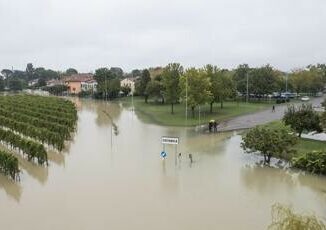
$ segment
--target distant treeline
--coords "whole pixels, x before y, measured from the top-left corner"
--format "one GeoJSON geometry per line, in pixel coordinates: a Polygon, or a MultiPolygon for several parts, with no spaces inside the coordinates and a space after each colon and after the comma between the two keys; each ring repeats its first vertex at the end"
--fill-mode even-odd
{"type": "MultiPolygon", "coordinates": [[[[114,98],[123,93],[126,95],[130,93],[130,88],[120,86],[120,80],[124,78],[132,78],[135,83],[135,95],[145,96],[146,103],[149,98],[154,98],[158,99],[163,103],[171,103],[172,107],[174,103],[178,103],[183,100],[187,89],[188,99],[190,104],[195,106],[202,103],[213,103],[217,101],[223,103],[224,98],[233,98],[240,95],[247,95],[247,91],[251,97],[260,98],[272,93],[289,91],[295,93],[303,93],[313,95],[324,90],[324,86],[326,82],[326,65],[322,64],[310,65],[305,68],[295,70],[289,73],[283,72],[269,65],[253,68],[246,64],[243,64],[234,69],[224,69],[211,65],[207,65],[201,68],[190,68],[184,69],[183,66],[177,63],[172,63],[164,67],[159,67],[140,70],[136,69],[126,74],[120,67],[102,68],[95,70],[94,77],[98,83],[97,98],[114,98]],[[201,91],[201,98],[194,94],[201,91]]],[[[63,72],[46,69],[42,67],[34,68],[30,62],[26,67],[25,71],[5,69],[1,71],[2,76],[0,80],[0,90],[8,89],[11,90],[20,90],[28,87],[28,82],[34,81],[34,84],[30,84],[30,87],[35,88],[44,87],[47,80],[54,79],[59,79],[63,76],[67,76],[78,73],[76,69],[70,68],[63,72]]],[[[50,88],[54,92],[65,90],[65,87],[50,88]]]]}

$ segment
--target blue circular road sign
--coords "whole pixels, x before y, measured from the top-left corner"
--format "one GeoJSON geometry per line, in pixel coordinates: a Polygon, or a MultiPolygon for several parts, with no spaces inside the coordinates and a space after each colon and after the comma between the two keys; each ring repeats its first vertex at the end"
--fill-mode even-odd
{"type": "Polygon", "coordinates": [[[164,151],[162,151],[160,155],[163,159],[164,158],[167,156],[167,153],[164,151]]]}

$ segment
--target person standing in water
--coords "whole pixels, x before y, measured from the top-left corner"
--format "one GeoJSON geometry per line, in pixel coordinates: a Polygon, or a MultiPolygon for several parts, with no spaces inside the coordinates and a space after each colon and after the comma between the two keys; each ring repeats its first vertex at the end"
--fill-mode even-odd
{"type": "Polygon", "coordinates": [[[193,163],[193,159],[192,154],[189,154],[190,163],[192,164],[193,163]]]}

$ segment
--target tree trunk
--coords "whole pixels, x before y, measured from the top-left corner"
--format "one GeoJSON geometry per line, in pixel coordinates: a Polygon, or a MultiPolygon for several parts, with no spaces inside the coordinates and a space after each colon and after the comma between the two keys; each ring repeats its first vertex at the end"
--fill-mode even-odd
{"type": "Polygon", "coordinates": [[[174,114],[174,106],[173,108],[174,104],[172,102],[171,105],[171,114],[174,114]]]}
{"type": "Polygon", "coordinates": [[[267,160],[268,166],[270,164],[271,154],[268,154],[267,156],[267,160]]]}
{"type": "Polygon", "coordinates": [[[148,103],[148,95],[145,95],[145,103],[148,103]]]}
{"type": "Polygon", "coordinates": [[[215,102],[211,102],[210,105],[210,113],[214,112],[213,111],[213,103],[215,102]]]}
{"type": "Polygon", "coordinates": [[[164,97],[162,97],[162,104],[166,103],[165,102],[164,97]]]}
{"type": "Polygon", "coordinates": [[[195,115],[195,110],[194,112],[195,107],[193,105],[191,108],[192,112],[192,116],[194,119],[195,115]]]}
{"type": "Polygon", "coordinates": [[[300,139],[303,131],[299,131],[299,134],[298,136],[300,139]]]}
{"type": "Polygon", "coordinates": [[[221,109],[223,109],[223,100],[221,98],[221,109]]]}

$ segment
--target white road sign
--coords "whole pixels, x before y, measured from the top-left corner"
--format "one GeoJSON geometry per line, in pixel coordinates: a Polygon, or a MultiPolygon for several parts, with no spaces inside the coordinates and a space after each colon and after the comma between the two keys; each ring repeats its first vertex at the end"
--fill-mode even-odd
{"type": "Polygon", "coordinates": [[[179,139],[178,137],[169,137],[163,136],[162,139],[162,144],[165,144],[178,145],[179,139]]]}

